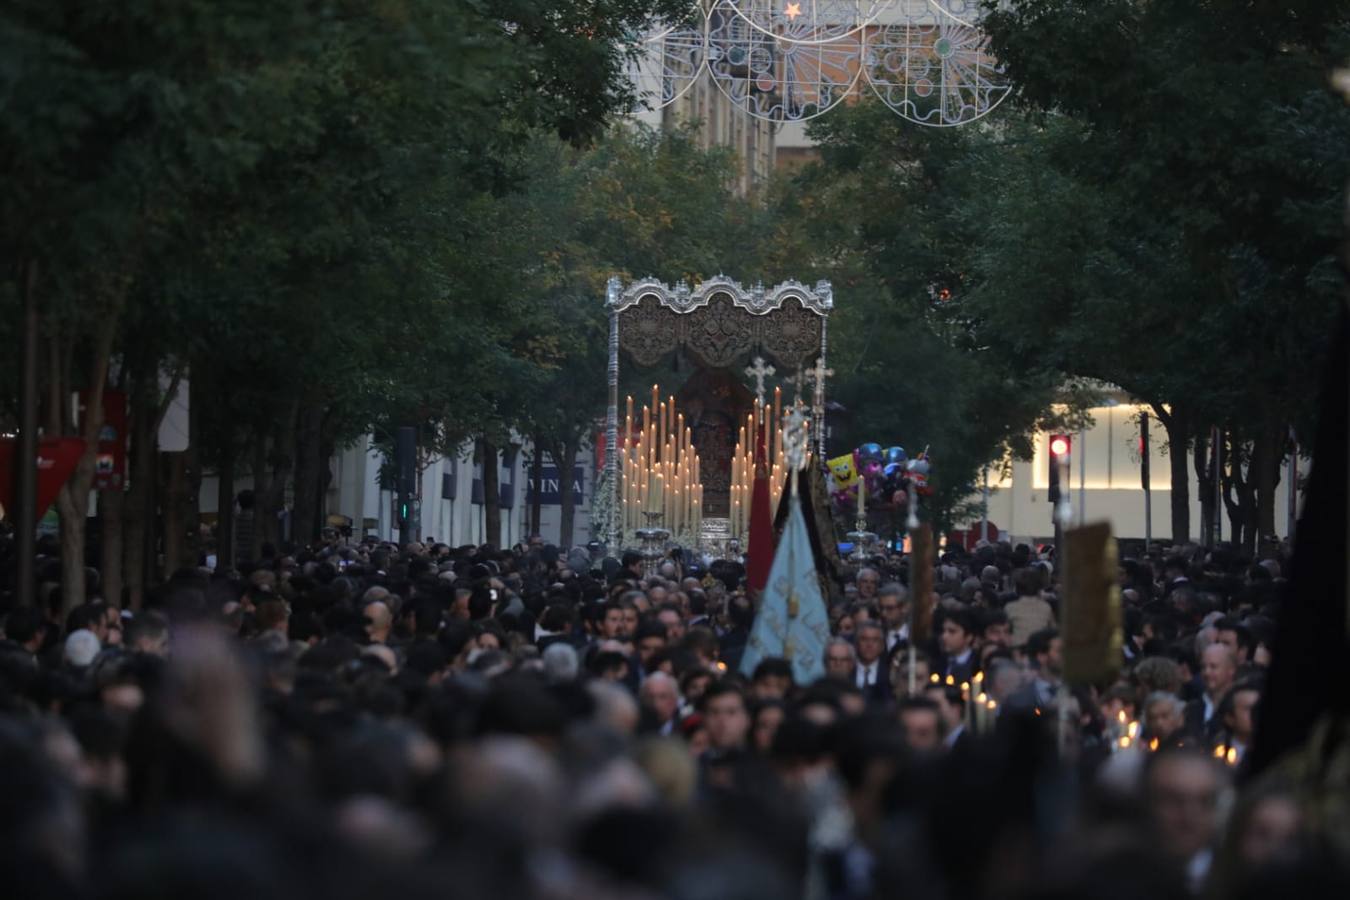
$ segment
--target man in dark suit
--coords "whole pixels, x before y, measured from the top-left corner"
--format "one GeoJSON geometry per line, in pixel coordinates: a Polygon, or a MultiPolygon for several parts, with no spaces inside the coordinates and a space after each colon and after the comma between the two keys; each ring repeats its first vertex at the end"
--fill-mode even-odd
{"type": "Polygon", "coordinates": [[[885,629],[876,621],[867,621],[859,626],[855,634],[855,648],[857,659],[854,675],[854,683],[863,693],[868,705],[883,704],[893,699],[885,655],[885,629]]]}
{"type": "Polygon", "coordinates": [[[1214,643],[1205,648],[1201,655],[1201,678],[1204,688],[1202,696],[1187,705],[1185,718],[1187,730],[1210,741],[1214,740],[1222,726],[1222,719],[1218,712],[1220,705],[1235,681],[1237,669],[1236,658],[1231,648],[1221,643],[1214,643]]]}
{"type": "Polygon", "coordinates": [[[1026,711],[1051,708],[1056,701],[1061,688],[1062,666],[1062,641],[1056,629],[1044,629],[1031,635],[1026,644],[1026,651],[1029,661],[1034,665],[1034,676],[1029,682],[1009,696],[1004,708],[1026,711]]]}
{"type": "Polygon", "coordinates": [[[939,640],[942,657],[937,672],[945,678],[950,677],[958,686],[963,682],[969,682],[979,667],[979,659],[974,648],[977,631],[974,614],[969,608],[948,610],[944,615],[939,640]]]}
{"type": "Polygon", "coordinates": [[[952,685],[929,683],[924,690],[924,695],[937,705],[942,725],[942,745],[947,750],[952,750],[971,741],[971,736],[965,727],[965,700],[959,686],[952,685]]]}
{"type": "Polygon", "coordinates": [[[881,587],[877,596],[877,607],[885,632],[885,653],[888,659],[909,644],[909,611],[907,591],[903,585],[891,581],[881,587]]]}

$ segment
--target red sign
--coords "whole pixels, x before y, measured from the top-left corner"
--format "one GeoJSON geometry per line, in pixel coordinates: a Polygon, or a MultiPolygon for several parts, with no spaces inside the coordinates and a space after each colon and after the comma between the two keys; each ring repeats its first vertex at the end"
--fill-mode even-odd
{"type": "MultiPolygon", "coordinates": [[[[57,495],[76,467],[84,450],[85,441],[80,438],[44,438],[39,441],[37,464],[37,517],[41,517],[56,499],[57,495]]],[[[11,515],[14,508],[15,480],[14,464],[17,447],[17,439],[0,439],[0,504],[4,509],[7,517],[11,515]]]]}
{"type": "MultiPolygon", "coordinates": [[[[126,397],[124,391],[106,390],[103,395],[103,424],[100,430],[98,451],[95,461],[95,476],[94,487],[99,490],[121,489],[124,483],[126,467],[126,397]]],[[[80,414],[84,415],[87,408],[87,394],[82,390],[79,394],[80,414]]]]}

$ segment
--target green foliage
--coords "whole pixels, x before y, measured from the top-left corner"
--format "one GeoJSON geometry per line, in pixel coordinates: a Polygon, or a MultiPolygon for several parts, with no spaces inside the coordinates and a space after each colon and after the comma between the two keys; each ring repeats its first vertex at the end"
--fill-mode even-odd
{"type": "MultiPolygon", "coordinates": [[[[1026,271],[1047,272],[1058,254],[1043,242],[1026,244],[1033,222],[1061,224],[1054,236],[1063,243],[1051,293],[1015,285],[1016,307],[1034,324],[1053,310],[1069,324],[1051,340],[1065,370],[1105,377],[1152,401],[1196,406],[1203,421],[1244,420],[1256,428],[1294,424],[1306,435],[1313,429],[1311,396],[1342,281],[1335,273],[1350,117],[1327,87],[1328,72],[1350,55],[1350,4],[1342,0],[1249,3],[1226,0],[1181,4],[1136,3],[1129,0],[1016,0],[988,17],[995,51],[1008,65],[1031,121],[1006,138],[1022,147],[980,211],[1029,209],[1033,215],[1010,217],[1005,246],[986,248],[989,258],[1021,251],[1026,271]]],[[[992,329],[1030,339],[1033,330],[1007,316],[989,321],[992,329]]]]}
{"type": "Polygon", "coordinates": [[[969,322],[951,314],[952,301],[941,301],[941,292],[957,290],[972,279],[983,223],[967,213],[981,187],[970,180],[983,161],[975,159],[989,137],[981,132],[917,130],[877,103],[863,103],[820,120],[811,133],[820,142],[821,160],[776,190],[770,205],[776,235],[763,249],[766,266],[803,278],[831,278],[838,302],[830,324],[830,356],[836,375],[829,392],[848,410],[834,417],[830,453],[841,454],[866,441],[903,445],[912,455],[930,445],[934,460],[933,495],[928,511],[943,524],[959,518],[984,466],[1030,455],[1029,432],[1060,422],[1051,409],[1054,400],[1068,401],[1071,413],[1084,398],[1065,394],[1061,373],[1038,354],[989,345],[969,322]]]}

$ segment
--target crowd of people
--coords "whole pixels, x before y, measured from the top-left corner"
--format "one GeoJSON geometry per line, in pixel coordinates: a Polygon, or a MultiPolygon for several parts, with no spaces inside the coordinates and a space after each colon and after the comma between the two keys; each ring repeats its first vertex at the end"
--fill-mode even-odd
{"type": "Polygon", "coordinates": [[[1064,684],[1055,567],[1027,545],[990,544],[940,557],[930,598],[911,595],[908,557],[874,558],[837,592],[820,681],[797,685],[787,659],[767,658],[745,673],[740,664],[755,614],[742,563],[673,552],[650,572],[635,553],[616,558],[532,542],[509,549],[343,539],[331,533],[317,546],[271,548],[247,566],[179,570],[133,610],[89,578],[87,602],[61,613],[58,559],[40,559],[38,607],[0,606],[0,796],[4,797],[3,877],[15,897],[485,897],[864,898],[904,892],[907,897],[1267,895],[1316,871],[1345,881],[1314,840],[1292,786],[1268,779],[1240,793],[1233,788],[1260,713],[1285,560],[1250,561],[1189,546],[1121,563],[1125,643],[1116,681],[1083,688],[1064,684]],[[913,604],[922,602],[932,630],[911,634],[913,604]]]}

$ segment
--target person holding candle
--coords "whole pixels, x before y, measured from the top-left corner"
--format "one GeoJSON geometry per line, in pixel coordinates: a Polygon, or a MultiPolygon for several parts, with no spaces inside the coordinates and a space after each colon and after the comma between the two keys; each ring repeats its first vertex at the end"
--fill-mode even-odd
{"type": "Polygon", "coordinates": [[[942,726],[942,747],[949,751],[955,749],[959,743],[964,745],[972,739],[971,731],[968,727],[970,704],[959,686],[949,686],[944,683],[929,683],[923,687],[923,695],[934,702],[938,710],[942,726]]]}
{"type": "Polygon", "coordinates": [[[1258,675],[1235,683],[1220,703],[1217,715],[1222,724],[1218,743],[1231,752],[1234,766],[1241,763],[1251,745],[1254,732],[1254,713],[1263,693],[1263,682],[1258,675]]]}
{"type": "Polygon", "coordinates": [[[1212,643],[1202,651],[1200,664],[1203,689],[1202,696],[1188,704],[1186,715],[1187,729],[1212,741],[1216,738],[1222,726],[1222,719],[1217,715],[1218,707],[1236,679],[1237,667],[1235,654],[1226,644],[1212,643]]]}
{"type": "Polygon", "coordinates": [[[958,608],[946,611],[942,624],[939,641],[942,658],[938,671],[944,675],[953,677],[956,682],[969,681],[978,670],[979,660],[974,648],[976,629],[974,612],[966,608],[958,608]]]}

